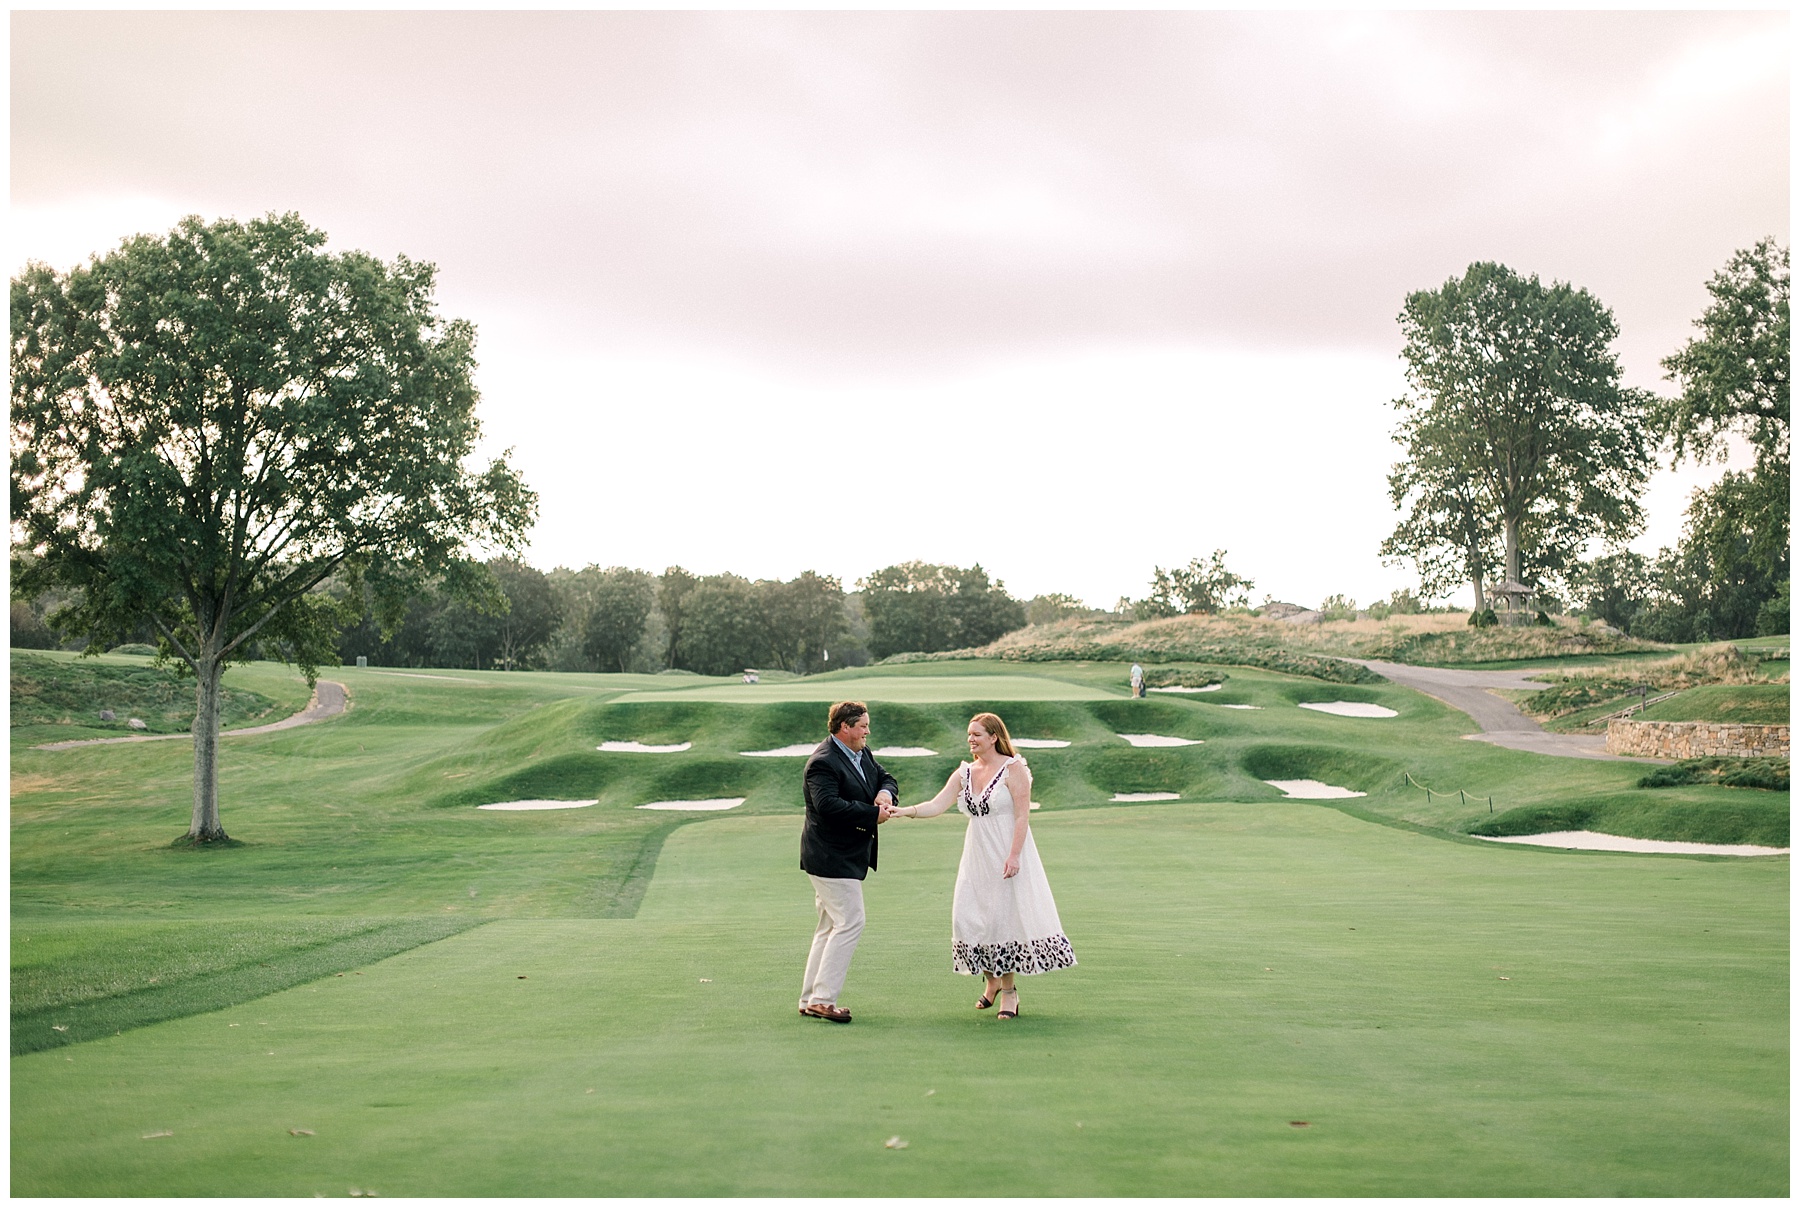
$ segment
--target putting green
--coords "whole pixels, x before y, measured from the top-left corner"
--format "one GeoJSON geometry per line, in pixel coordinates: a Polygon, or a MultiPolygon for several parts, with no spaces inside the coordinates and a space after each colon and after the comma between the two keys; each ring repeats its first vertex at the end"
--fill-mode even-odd
{"type": "Polygon", "coordinates": [[[1095,687],[1036,675],[963,675],[942,675],[911,678],[892,675],[846,678],[804,679],[758,684],[707,684],[687,689],[652,689],[622,695],[620,701],[714,701],[744,703],[857,700],[908,703],[933,703],[967,701],[1101,700],[1121,696],[1122,692],[1110,693],[1095,687]]]}
{"type": "Polygon", "coordinates": [[[868,892],[870,920],[843,1000],[857,1015],[848,1028],[798,1018],[794,1000],[813,917],[791,817],[713,818],[670,836],[636,919],[504,919],[363,968],[229,1008],[12,1061],[12,1192],[17,1195],[744,1195],[1258,1195],[1785,1195],[1787,1190],[1787,864],[1558,853],[1452,844],[1303,804],[1107,807],[1047,815],[1033,824],[1080,967],[1023,981],[1023,1018],[1004,1023],[971,1008],[976,983],[948,972],[948,897],[962,829],[954,820],[890,824],[868,892]]]}

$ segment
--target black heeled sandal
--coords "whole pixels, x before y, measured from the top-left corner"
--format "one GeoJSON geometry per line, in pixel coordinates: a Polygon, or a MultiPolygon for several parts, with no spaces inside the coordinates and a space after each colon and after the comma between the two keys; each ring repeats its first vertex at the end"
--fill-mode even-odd
{"type": "MultiPolygon", "coordinates": [[[[1010,1011],[1003,1009],[997,1012],[996,1018],[1003,1019],[1017,1018],[1019,1015],[1019,999],[1017,990],[1013,988],[1012,992],[1015,998],[1015,1007],[1010,1011]]],[[[1003,988],[1001,992],[1002,998],[1007,991],[1003,988]]]]}

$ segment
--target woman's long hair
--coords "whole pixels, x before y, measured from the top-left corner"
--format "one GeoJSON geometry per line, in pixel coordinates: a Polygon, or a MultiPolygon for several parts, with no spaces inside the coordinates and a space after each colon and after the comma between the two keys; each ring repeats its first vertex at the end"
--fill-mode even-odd
{"type": "Polygon", "coordinates": [[[1011,757],[1016,755],[1007,727],[999,716],[990,712],[982,712],[971,718],[971,722],[980,724],[985,731],[994,737],[996,750],[1003,756],[1011,757]]]}

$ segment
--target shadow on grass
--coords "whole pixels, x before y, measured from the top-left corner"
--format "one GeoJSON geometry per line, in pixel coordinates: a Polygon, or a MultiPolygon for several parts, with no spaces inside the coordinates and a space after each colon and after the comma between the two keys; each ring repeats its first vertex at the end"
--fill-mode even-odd
{"type": "Polygon", "coordinates": [[[462,918],[428,918],[373,921],[367,930],[304,947],[268,953],[270,960],[250,960],[234,967],[203,972],[168,984],[157,984],[72,1003],[12,1015],[12,1052],[14,1056],[99,1038],[164,1021],[222,1009],[341,972],[347,972],[475,927],[491,920],[462,918]]]}

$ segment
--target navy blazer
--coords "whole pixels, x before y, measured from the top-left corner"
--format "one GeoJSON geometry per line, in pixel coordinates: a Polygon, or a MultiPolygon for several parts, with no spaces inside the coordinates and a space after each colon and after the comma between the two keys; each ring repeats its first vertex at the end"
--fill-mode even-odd
{"type": "Polygon", "coordinates": [[[876,867],[879,811],[872,800],[884,787],[897,805],[899,798],[897,783],[876,761],[872,751],[865,748],[862,754],[866,778],[854,768],[835,742],[827,737],[808,758],[804,773],[805,817],[801,834],[801,868],[811,875],[833,878],[865,879],[869,870],[876,867]]]}

